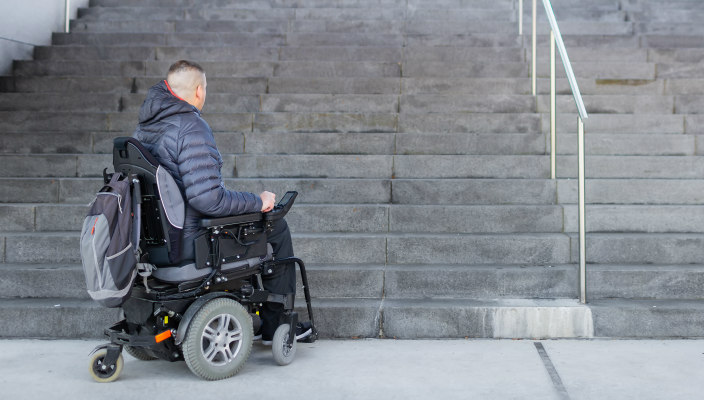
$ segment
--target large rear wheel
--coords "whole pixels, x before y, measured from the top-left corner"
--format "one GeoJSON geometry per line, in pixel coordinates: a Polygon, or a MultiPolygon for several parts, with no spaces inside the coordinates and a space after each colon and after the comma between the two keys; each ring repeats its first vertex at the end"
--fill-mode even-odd
{"type": "Polygon", "coordinates": [[[231,298],[216,298],[205,304],[195,315],[188,329],[183,345],[184,358],[191,371],[196,375],[207,380],[216,380],[228,378],[236,374],[243,367],[251,352],[253,336],[252,319],[243,306],[231,298]]]}

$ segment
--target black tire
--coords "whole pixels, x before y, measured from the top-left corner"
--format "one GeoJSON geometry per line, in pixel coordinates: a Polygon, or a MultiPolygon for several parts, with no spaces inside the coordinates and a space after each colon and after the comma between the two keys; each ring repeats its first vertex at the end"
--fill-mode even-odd
{"type": "Polygon", "coordinates": [[[232,377],[243,367],[251,352],[253,336],[252,320],[245,308],[234,300],[227,298],[216,298],[205,304],[195,315],[189,327],[182,347],[184,358],[190,370],[196,375],[206,380],[217,380],[232,377]]]}
{"type": "Polygon", "coordinates": [[[272,351],[274,359],[279,365],[284,366],[290,364],[295,357],[297,346],[297,342],[294,337],[293,343],[289,345],[287,342],[289,336],[290,328],[290,324],[282,324],[276,330],[272,340],[272,351]]]}
{"type": "Polygon", "coordinates": [[[102,383],[107,383],[115,381],[121,373],[123,368],[123,357],[121,353],[114,365],[104,365],[103,362],[107,353],[107,349],[102,349],[95,352],[90,359],[89,371],[92,378],[96,381],[102,383]]]}
{"type": "Polygon", "coordinates": [[[148,361],[155,360],[158,358],[148,354],[146,350],[142,348],[125,345],[124,348],[125,352],[135,358],[142,361],[148,361]]]}

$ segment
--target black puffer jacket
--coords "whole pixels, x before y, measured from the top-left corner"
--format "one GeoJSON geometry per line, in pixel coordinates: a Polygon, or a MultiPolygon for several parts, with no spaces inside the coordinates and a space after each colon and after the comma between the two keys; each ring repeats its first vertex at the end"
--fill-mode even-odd
{"type": "Polygon", "coordinates": [[[236,192],[225,189],[221,174],[222,158],[218,150],[211,130],[196,108],[173,94],[164,80],[149,89],[147,96],[140,110],[139,124],[133,136],[141,142],[171,174],[185,196],[187,203],[183,236],[190,237],[198,231],[198,220],[204,216],[219,217],[261,211],[262,202],[259,196],[248,192],[236,192]]]}

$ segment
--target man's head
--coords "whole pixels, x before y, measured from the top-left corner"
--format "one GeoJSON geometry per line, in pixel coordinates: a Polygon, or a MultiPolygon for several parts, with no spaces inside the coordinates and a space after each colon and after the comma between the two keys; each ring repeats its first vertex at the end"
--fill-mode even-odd
{"type": "Polygon", "coordinates": [[[184,60],[180,60],[171,65],[167,74],[167,82],[174,94],[202,111],[206,96],[206,89],[207,83],[205,73],[202,67],[196,63],[184,60]]]}

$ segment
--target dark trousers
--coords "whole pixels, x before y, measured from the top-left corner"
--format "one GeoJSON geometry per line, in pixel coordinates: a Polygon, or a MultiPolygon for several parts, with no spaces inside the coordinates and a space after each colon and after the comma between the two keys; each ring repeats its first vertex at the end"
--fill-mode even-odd
{"type": "MultiPolygon", "coordinates": [[[[262,277],[264,288],[271,293],[278,294],[296,293],[296,275],[294,263],[279,265],[272,275],[262,277]]],[[[274,224],[273,231],[268,234],[268,241],[272,246],[276,259],[282,259],[294,256],[292,242],[290,232],[287,224],[284,219],[280,219],[274,224]]],[[[270,340],[279,324],[280,317],[284,310],[284,305],[276,303],[265,303],[262,312],[260,316],[262,320],[262,338],[266,340],[270,340]]]]}

